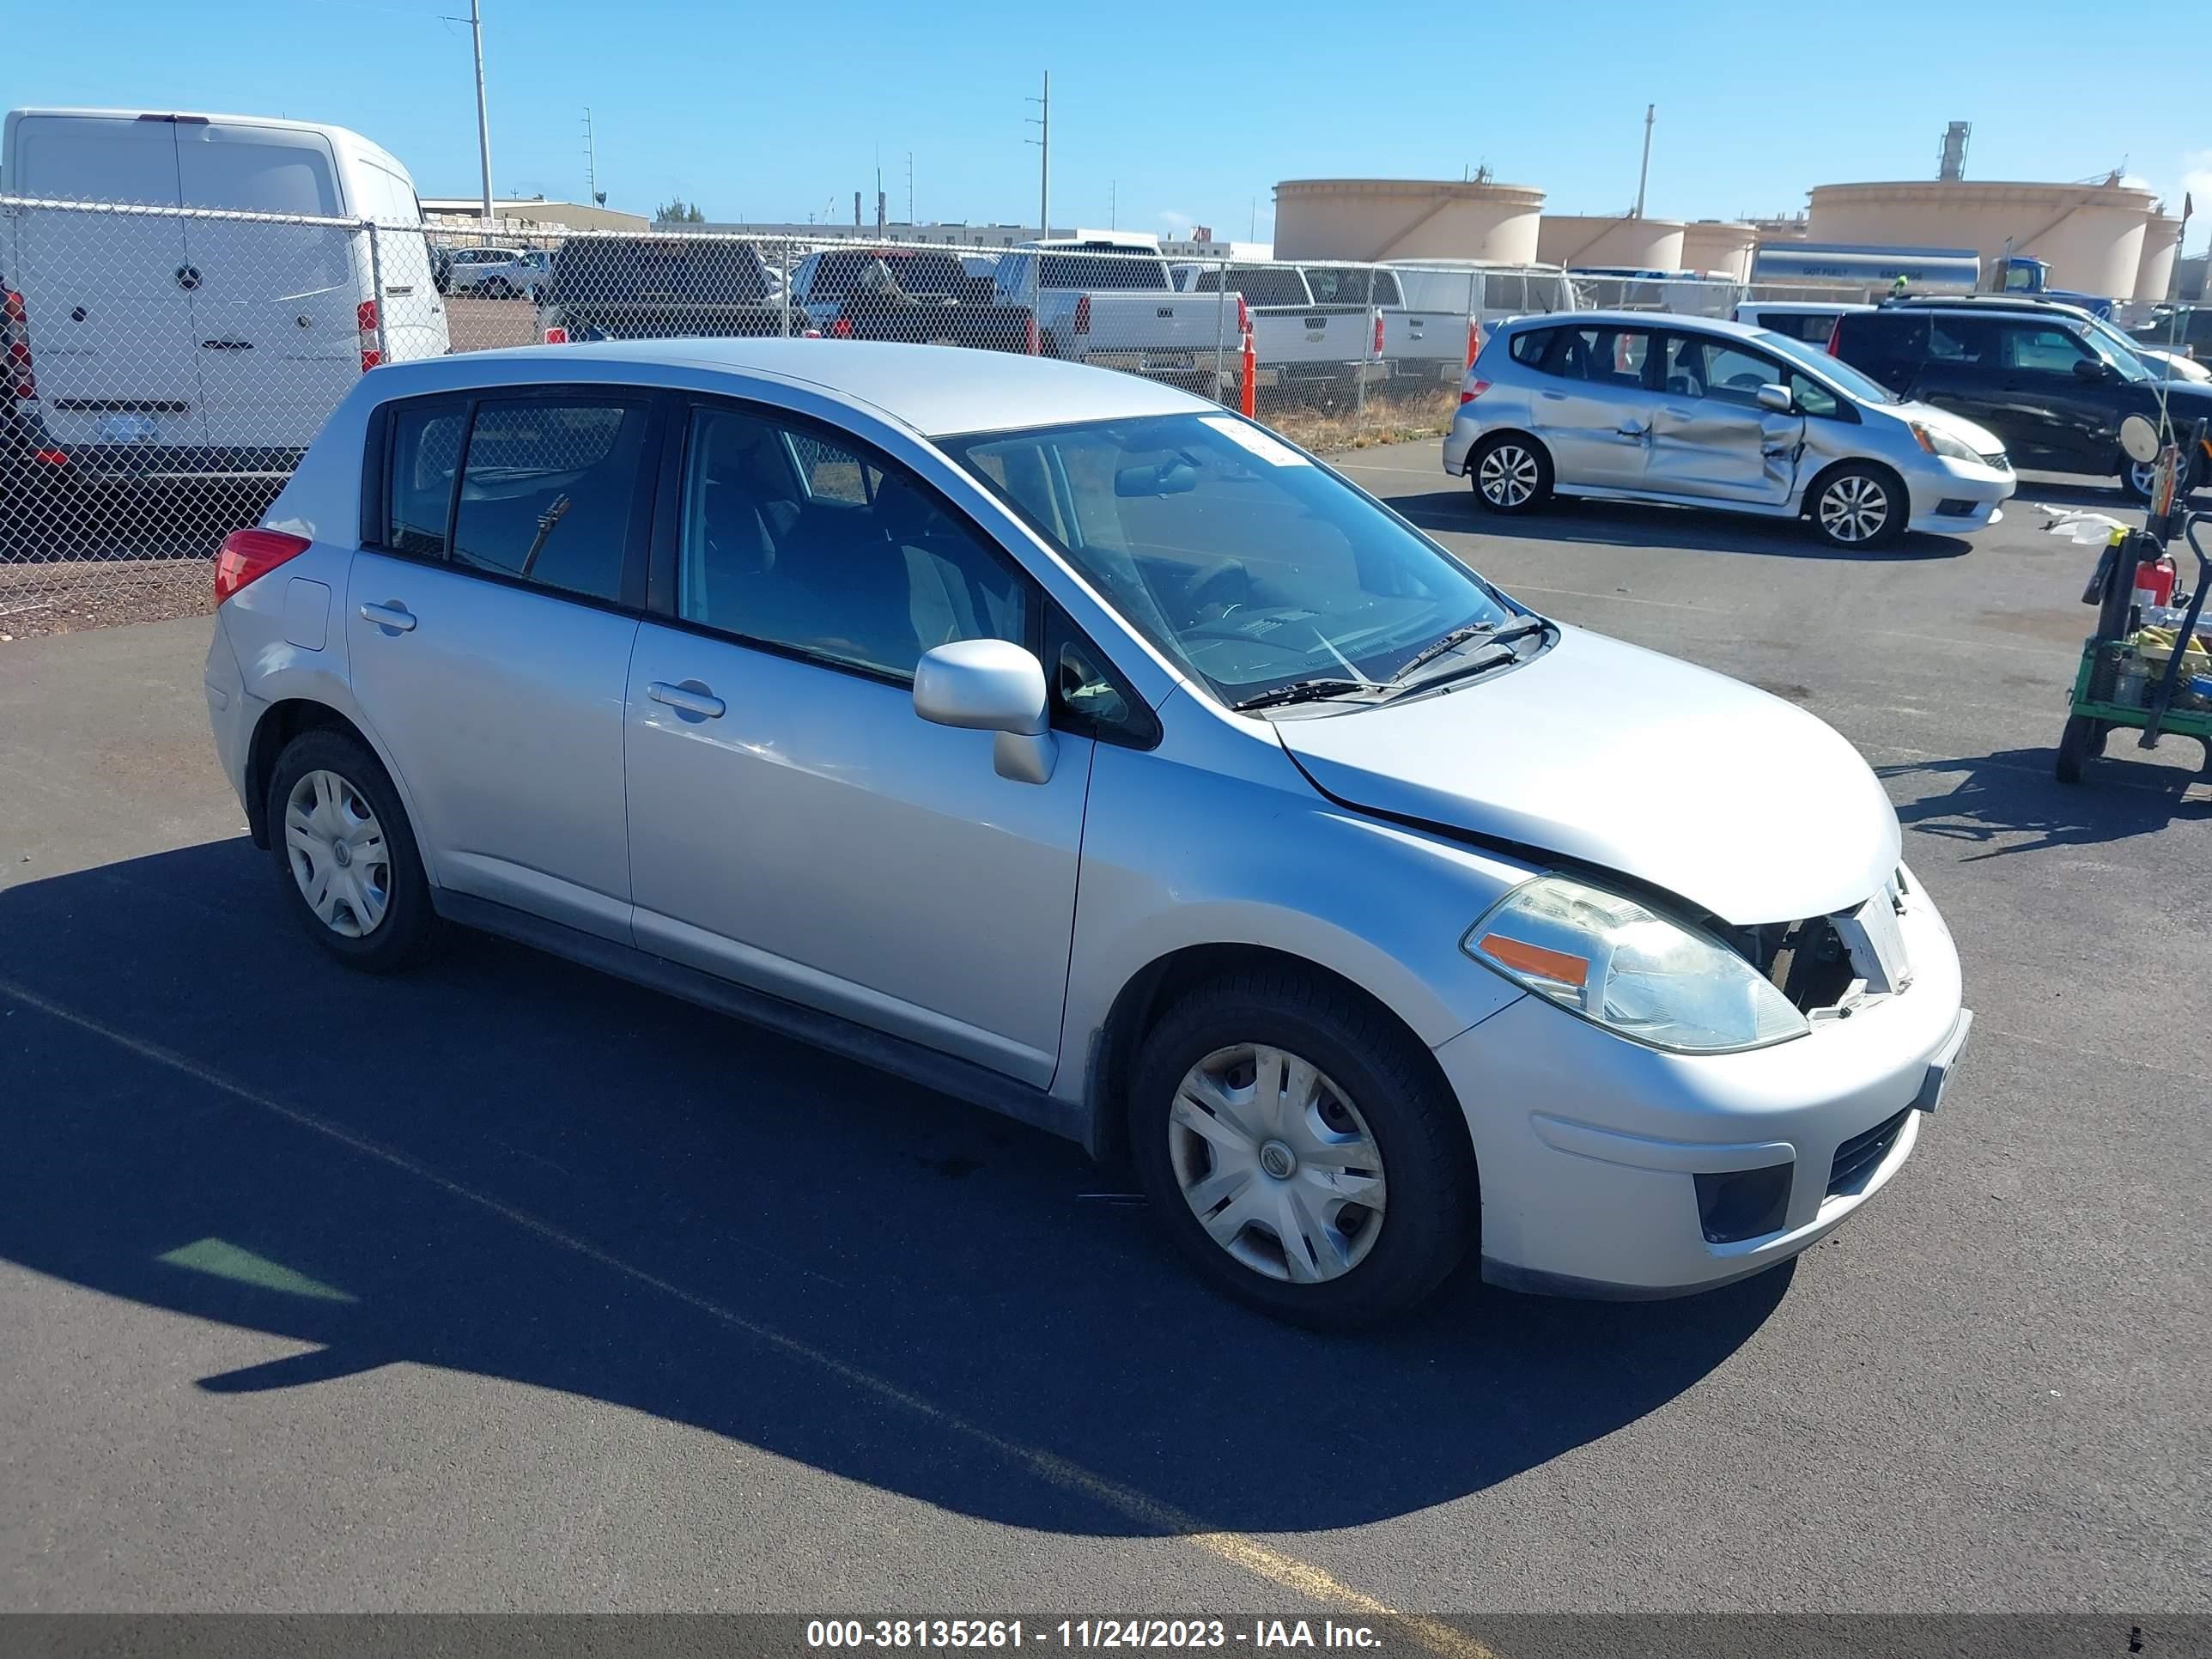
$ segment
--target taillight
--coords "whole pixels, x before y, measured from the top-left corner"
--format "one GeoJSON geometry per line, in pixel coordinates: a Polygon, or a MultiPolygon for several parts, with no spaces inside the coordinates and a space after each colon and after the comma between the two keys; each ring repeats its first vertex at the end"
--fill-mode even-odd
{"type": "Polygon", "coordinates": [[[854,337],[854,331],[853,325],[848,319],[841,315],[833,320],[828,331],[830,337],[848,339],[854,337]]]}
{"type": "Polygon", "coordinates": [[[1253,325],[1251,309],[1248,299],[1241,293],[1237,296],[1237,331],[1240,336],[1251,331],[1253,325]]]}
{"type": "Polygon", "coordinates": [[[1843,318],[1840,313],[1832,325],[1826,345],[1826,353],[1832,356],[1839,356],[1839,341],[1843,318]]]}
{"type": "Polygon", "coordinates": [[[1039,355],[1041,350],[1041,335],[1035,316],[1033,313],[1025,318],[1025,353],[1032,356],[1039,355]]]}
{"type": "Polygon", "coordinates": [[[4,339],[8,383],[11,397],[21,400],[36,399],[37,392],[32,366],[26,310],[21,293],[9,289],[0,303],[0,339],[4,339]]]}
{"type": "Polygon", "coordinates": [[[555,325],[544,328],[541,343],[550,344],[568,343],[568,331],[565,326],[555,325]]]}
{"type": "Polygon", "coordinates": [[[1374,314],[1373,319],[1371,351],[1374,357],[1379,360],[1384,354],[1384,317],[1379,309],[1374,314]]]}
{"type": "Polygon", "coordinates": [[[1482,380],[1476,380],[1468,383],[1462,392],[1459,401],[1462,406],[1474,401],[1488,390],[1492,383],[1482,380]]]}
{"type": "Polygon", "coordinates": [[[380,315],[378,302],[373,299],[360,302],[356,308],[357,336],[361,371],[364,373],[380,365],[384,358],[379,335],[380,315]]]}
{"type": "Polygon", "coordinates": [[[1091,325],[1091,296],[1087,294],[1079,295],[1073,314],[1073,331],[1077,334],[1088,334],[1091,325]]]}
{"type": "Polygon", "coordinates": [[[1480,321],[1470,317],[1468,332],[1467,351],[1465,367],[1472,370],[1480,353],[1481,337],[1480,321]]]}
{"type": "Polygon", "coordinates": [[[222,544],[216,562],[214,588],[216,602],[219,605],[250,584],[306,550],[313,544],[308,539],[282,532],[259,528],[247,528],[232,532],[222,544]]]}

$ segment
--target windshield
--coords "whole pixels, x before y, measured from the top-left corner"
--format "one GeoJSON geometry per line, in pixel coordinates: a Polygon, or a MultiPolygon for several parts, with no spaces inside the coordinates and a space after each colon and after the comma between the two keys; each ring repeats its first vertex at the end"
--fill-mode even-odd
{"type": "Polygon", "coordinates": [[[1315,678],[1379,684],[1455,629],[1503,624],[1523,614],[1439,549],[1355,488],[1258,427],[1231,415],[1182,414],[947,439],[939,443],[1018,513],[1160,651],[1231,704],[1315,678]]]}
{"type": "Polygon", "coordinates": [[[2142,383],[2160,378],[2152,373],[2136,354],[2133,343],[2100,319],[2090,316],[2083,319],[2087,324],[2083,343],[2127,380],[2142,383]]]}
{"type": "Polygon", "coordinates": [[[1859,401],[1881,404],[1896,404],[1903,400],[1841,359],[1810,343],[1769,330],[1759,331],[1759,343],[1806,368],[1859,401]]]}

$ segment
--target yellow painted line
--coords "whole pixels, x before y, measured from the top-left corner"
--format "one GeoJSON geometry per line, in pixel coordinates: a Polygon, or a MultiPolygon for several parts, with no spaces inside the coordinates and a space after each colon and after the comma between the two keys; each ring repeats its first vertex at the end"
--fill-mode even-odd
{"type": "Polygon", "coordinates": [[[1062,1492],[1093,1501],[1147,1528],[1182,1540],[1273,1584],[1346,1612],[1392,1623],[1418,1644],[1443,1659],[1498,1659],[1485,1644],[1435,1620],[1401,1613],[1310,1564],[1235,1533],[1210,1528],[1204,1521],[1049,1451],[1006,1437],[898,1385],[638,1267],[489,1194],[456,1182],[410,1157],[245,1085],[169,1048],[132,1036],[56,1003],[7,978],[0,978],[1,994],[410,1176],[649,1289],[654,1290],[764,1345],[994,1452],[1062,1492]]]}

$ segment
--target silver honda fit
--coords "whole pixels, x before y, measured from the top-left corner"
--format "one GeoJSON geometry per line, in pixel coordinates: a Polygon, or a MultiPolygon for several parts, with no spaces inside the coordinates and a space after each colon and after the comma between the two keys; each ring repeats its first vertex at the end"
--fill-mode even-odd
{"type": "Polygon", "coordinates": [[[1170,1239],[1216,1285],[1290,1319],[1343,1326],[1407,1309],[1476,1248],[1488,1278],[1523,1288],[1640,1297],[1698,1290],[1782,1262],[1837,1227],[1902,1166],[1966,1042],[1959,963],[1943,921],[1900,860],[1898,818],[1859,756],[1818,719],[1729,679],[1544,618],[1482,580],[1351,483],[1257,425],[1141,377],[1018,356],[859,343],[685,340],[482,353],[375,369],[340,406],[262,524],[225,542],[205,684],[217,748],[287,905],[332,957],[371,972],[404,967],[453,925],[487,929],[750,1018],[1132,1159],[1170,1239]]]}
{"type": "Polygon", "coordinates": [[[1471,479],[1478,504],[1500,514],[1535,511],[1555,494],[1654,501],[1809,520],[1820,538],[1840,549],[1865,552],[1910,530],[1966,534],[1996,522],[2016,482],[2002,442],[1984,428],[1930,405],[1903,402],[1849,365],[1802,341],[1728,321],[1645,313],[1590,312],[1515,319],[1497,330],[1466,375],[1457,413],[1443,444],[1443,470],[1471,479]]]}

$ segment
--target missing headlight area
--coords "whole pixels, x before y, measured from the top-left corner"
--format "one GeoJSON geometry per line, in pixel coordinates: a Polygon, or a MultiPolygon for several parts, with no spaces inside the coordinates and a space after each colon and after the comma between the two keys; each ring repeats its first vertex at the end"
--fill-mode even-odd
{"type": "Polygon", "coordinates": [[[1898,921],[1898,887],[1888,885],[1856,910],[1740,931],[1738,938],[1747,957],[1799,1012],[1809,1018],[1844,1017],[1868,998],[1894,994],[1909,988],[1912,979],[1898,921]]]}

